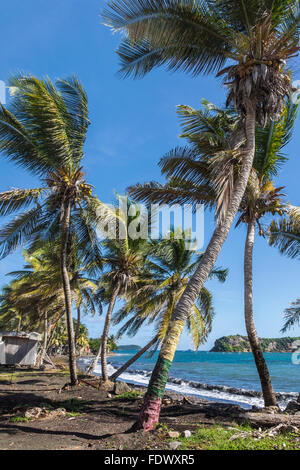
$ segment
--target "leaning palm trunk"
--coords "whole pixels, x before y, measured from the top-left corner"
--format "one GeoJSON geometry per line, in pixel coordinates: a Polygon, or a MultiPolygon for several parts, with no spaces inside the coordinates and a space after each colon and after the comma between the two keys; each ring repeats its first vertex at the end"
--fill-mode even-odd
{"type": "Polygon", "coordinates": [[[148,350],[157,342],[159,338],[157,334],[152,340],[130,359],[113,374],[110,378],[111,381],[115,381],[126,369],[136,361],[148,350]]]}
{"type": "Polygon", "coordinates": [[[253,315],[253,251],[255,236],[255,221],[249,221],[245,246],[244,267],[244,304],[246,329],[251,348],[255,361],[261,384],[265,406],[278,406],[275,393],[273,389],[269,372],[255,327],[253,315]]]}
{"type": "Polygon", "coordinates": [[[246,134],[247,142],[243,160],[231,200],[228,209],[227,214],[222,224],[218,224],[203,256],[200,264],[188,284],[183,294],[175,308],[166,334],[161,348],[158,360],[152,374],[142,408],[137,422],[134,427],[137,428],[142,428],[146,431],[152,430],[155,426],[159,419],[162,399],[172,361],[182,332],[187,318],[195,301],[216,261],[220,251],[227,237],[232,224],[238,210],[245,191],[252,166],[255,152],[255,129],[256,123],[255,108],[255,104],[248,106],[246,122],[246,134]]]}
{"type": "Polygon", "coordinates": [[[48,338],[47,344],[46,353],[48,353],[51,347],[52,343],[56,330],[57,325],[59,320],[56,320],[50,327],[50,334],[48,338]]]}
{"type": "Polygon", "coordinates": [[[101,341],[101,361],[102,379],[105,383],[108,379],[107,366],[107,341],[110,325],[112,313],[115,305],[116,300],[118,296],[120,289],[120,285],[121,284],[117,283],[112,295],[107,312],[101,341]]]}
{"type": "Polygon", "coordinates": [[[87,370],[87,374],[92,374],[94,370],[95,369],[100,357],[101,353],[102,346],[101,341],[99,347],[98,351],[93,360],[89,366],[87,370]]]}
{"type": "Polygon", "coordinates": [[[69,361],[70,375],[71,385],[77,385],[78,381],[77,376],[76,359],[76,355],[74,333],[72,310],[72,299],[69,275],[67,268],[67,250],[69,234],[70,224],[70,203],[67,199],[64,204],[64,207],[62,223],[61,246],[61,270],[65,302],[68,336],[69,357],[69,361]]]}
{"type": "Polygon", "coordinates": [[[102,377],[106,382],[108,380],[106,360],[106,349],[103,353],[102,348],[104,344],[103,341],[105,335],[105,350],[107,347],[107,339],[110,325],[111,317],[114,307],[119,291],[119,287],[117,286],[112,295],[109,305],[106,317],[104,328],[102,335],[101,340],[98,351],[96,355],[87,370],[87,374],[92,374],[99,360],[100,356],[101,356],[102,377]],[[103,372],[103,368],[106,372],[106,378],[104,379],[103,372]],[[104,363],[104,369],[103,367],[104,363]]]}

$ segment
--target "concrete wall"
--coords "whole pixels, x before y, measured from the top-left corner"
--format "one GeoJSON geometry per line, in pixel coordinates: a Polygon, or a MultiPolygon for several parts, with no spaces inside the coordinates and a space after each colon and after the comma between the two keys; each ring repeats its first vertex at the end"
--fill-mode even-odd
{"type": "Polygon", "coordinates": [[[4,342],[0,340],[0,364],[5,364],[5,344],[4,342]]]}
{"type": "Polygon", "coordinates": [[[34,340],[26,338],[10,336],[3,337],[5,344],[5,364],[12,365],[16,364],[25,365],[35,365],[37,357],[37,350],[38,342],[34,340]]]}

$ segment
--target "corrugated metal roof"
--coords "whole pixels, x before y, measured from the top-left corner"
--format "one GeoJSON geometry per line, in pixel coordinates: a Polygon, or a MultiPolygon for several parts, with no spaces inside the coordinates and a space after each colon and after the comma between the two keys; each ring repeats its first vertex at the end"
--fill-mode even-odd
{"type": "Polygon", "coordinates": [[[42,335],[36,332],[32,332],[28,333],[24,332],[14,332],[0,331],[0,338],[11,337],[15,337],[24,339],[28,339],[37,341],[41,341],[42,337],[42,335]]]}

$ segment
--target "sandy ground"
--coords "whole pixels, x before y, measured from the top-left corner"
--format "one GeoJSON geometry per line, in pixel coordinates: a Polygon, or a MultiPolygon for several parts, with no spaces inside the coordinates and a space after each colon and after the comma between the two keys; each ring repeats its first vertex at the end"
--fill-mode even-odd
{"type": "MultiPolygon", "coordinates": [[[[163,429],[147,433],[142,431],[129,432],[136,419],[142,402],[142,398],[119,398],[102,389],[95,388],[82,382],[75,388],[62,388],[68,381],[68,375],[62,370],[51,371],[19,370],[13,373],[1,369],[0,374],[0,450],[27,450],[80,450],[117,449],[122,450],[131,449],[168,449],[168,437],[163,429]],[[39,406],[51,409],[66,408],[68,412],[65,416],[40,418],[24,421],[24,414],[27,409],[39,406]]],[[[195,429],[200,424],[212,425],[216,422],[232,426],[235,411],[239,411],[238,407],[212,403],[197,399],[186,399],[181,395],[168,392],[164,399],[160,422],[167,425],[169,429],[180,431],[195,429]]],[[[136,389],[144,393],[142,388],[136,389]]]]}

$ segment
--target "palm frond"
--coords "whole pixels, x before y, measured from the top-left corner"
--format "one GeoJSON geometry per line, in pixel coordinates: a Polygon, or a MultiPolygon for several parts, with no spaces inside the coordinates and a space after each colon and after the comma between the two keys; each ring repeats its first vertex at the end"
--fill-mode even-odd
{"type": "Polygon", "coordinates": [[[299,258],[300,254],[300,225],[298,220],[291,216],[291,217],[282,219],[278,222],[274,221],[271,224],[269,228],[269,241],[270,245],[279,248],[280,253],[284,254],[292,259],[299,258]]]}
{"type": "Polygon", "coordinates": [[[88,108],[88,101],[86,93],[76,76],[73,76],[67,79],[60,79],[55,82],[60,92],[67,110],[66,118],[68,123],[68,136],[72,149],[74,161],[79,165],[83,155],[83,148],[86,137],[87,129],[90,124],[88,108]]]}
{"type": "Polygon", "coordinates": [[[43,154],[41,149],[29,130],[25,126],[16,116],[2,105],[0,105],[0,150],[2,154],[19,166],[28,170],[35,175],[41,175],[53,167],[46,155],[43,154]]]}
{"type": "Polygon", "coordinates": [[[285,322],[283,327],[281,330],[282,334],[296,325],[300,325],[300,299],[297,299],[296,301],[291,304],[292,305],[291,307],[286,309],[285,312],[284,316],[285,322]]]}
{"type": "Polygon", "coordinates": [[[293,133],[298,111],[298,106],[289,101],[286,105],[283,111],[282,118],[277,122],[272,122],[264,128],[257,126],[256,135],[256,150],[254,162],[254,168],[258,171],[259,178],[262,174],[266,180],[278,176],[278,172],[281,167],[287,160],[287,156],[282,151],[290,141],[293,133]]]}
{"type": "Polygon", "coordinates": [[[208,5],[212,8],[217,10],[219,15],[225,19],[230,25],[239,31],[250,35],[254,26],[261,21],[261,18],[271,12],[274,26],[281,22],[283,18],[290,16],[292,7],[294,6],[296,2],[292,0],[283,0],[285,1],[277,0],[216,0],[218,1],[208,0],[208,5]]]}
{"type": "Polygon", "coordinates": [[[39,206],[21,214],[16,217],[10,222],[0,230],[0,248],[1,258],[5,257],[19,246],[29,241],[34,233],[40,220],[42,212],[42,208],[39,206]]]}
{"type": "Polygon", "coordinates": [[[9,105],[14,115],[17,119],[23,123],[28,133],[38,149],[39,154],[48,166],[52,168],[60,168],[65,164],[72,165],[72,151],[68,133],[68,122],[69,118],[67,108],[63,98],[50,80],[51,79],[40,80],[32,76],[21,75],[12,77],[9,82],[11,86],[17,89],[9,105]]]}
{"type": "Polygon", "coordinates": [[[0,215],[5,216],[17,211],[21,209],[25,209],[38,200],[43,191],[45,191],[45,188],[39,188],[35,189],[27,189],[23,190],[19,189],[15,189],[7,191],[0,193],[0,215]]]}
{"type": "Polygon", "coordinates": [[[129,39],[125,39],[118,52],[121,58],[122,70],[125,75],[142,76],[157,65],[164,65],[170,70],[176,70],[180,69],[196,75],[202,72],[208,73],[220,69],[231,52],[232,48],[230,27],[205,6],[205,2],[195,2],[191,0],[128,0],[120,2],[111,1],[103,12],[104,23],[115,31],[126,32],[129,39]]]}

